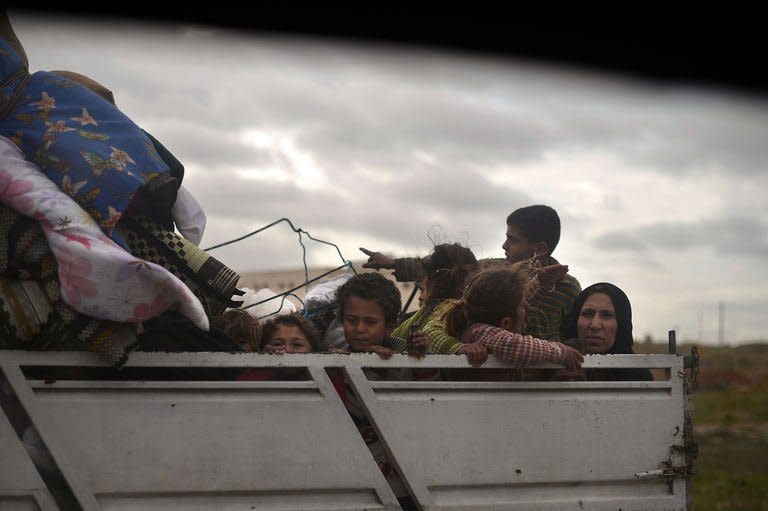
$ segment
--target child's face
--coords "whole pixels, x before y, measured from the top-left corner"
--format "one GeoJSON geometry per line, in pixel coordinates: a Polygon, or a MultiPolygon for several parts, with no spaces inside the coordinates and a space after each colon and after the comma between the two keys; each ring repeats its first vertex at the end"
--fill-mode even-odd
{"type": "Polygon", "coordinates": [[[346,340],[349,344],[351,352],[367,352],[370,346],[381,345],[386,337],[391,334],[393,328],[386,324],[384,309],[374,300],[369,300],[354,296],[350,296],[345,301],[342,319],[342,325],[346,340]]]}
{"type": "Polygon", "coordinates": [[[516,226],[508,224],[506,234],[506,239],[502,247],[504,250],[507,261],[513,263],[530,258],[534,255],[534,247],[523,234],[521,230],[516,226]]]}
{"type": "Polygon", "coordinates": [[[419,294],[418,301],[419,307],[423,306],[427,296],[427,289],[428,277],[425,276],[418,285],[420,291],[419,294]]]}
{"type": "Polygon", "coordinates": [[[267,340],[264,345],[265,349],[284,348],[286,353],[310,353],[312,350],[311,345],[303,331],[298,326],[285,324],[279,324],[269,340],[267,340]]]}

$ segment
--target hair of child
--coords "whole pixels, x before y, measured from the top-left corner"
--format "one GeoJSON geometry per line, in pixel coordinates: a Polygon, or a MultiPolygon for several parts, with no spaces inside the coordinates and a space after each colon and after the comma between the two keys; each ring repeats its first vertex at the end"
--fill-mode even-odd
{"type": "Polygon", "coordinates": [[[375,301],[383,310],[385,323],[389,326],[396,326],[401,306],[401,295],[395,284],[381,274],[373,272],[366,272],[354,276],[337,289],[337,299],[338,307],[337,318],[342,322],[345,303],[349,297],[354,296],[362,299],[375,301]]]}
{"type": "Polygon", "coordinates": [[[459,300],[451,300],[442,318],[446,325],[446,330],[449,335],[459,337],[472,323],[485,323],[498,327],[503,318],[509,316],[516,320],[521,302],[529,280],[522,272],[506,268],[484,270],[473,274],[469,278],[462,296],[459,300]]]}
{"type": "Polygon", "coordinates": [[[228,309],[213,318],[212,322],[213,326],[217,327],[238,343],[242,345],[246,343],[250,344],[252,349],[255,351],[260,343],[260,330],[258,321],[254,318],[246,311],[242,309],[228,309]]]}
{"type": "Polygon", "coordinates": [[[436,244],[433,253],[421,260],[428,280],[427,301],[424,305],[429,313],[441,302],[448,299],[456,299],[460,297],[463,291],[467,277],[477,268],[478,262],[471,250],[457,243],[449,244],[436,244]]]}
{"type": "Polygon", "coordinates": [[[530,243],[547,242],[548,250],[550,255],[554,252],[555,248],[559,242],[561,230],[561,224],[560,219],[556,211],[551,207],[544,205],[533,205],[517,209],[508,215],[506,222],[508,226],[512,225],[518,228],[530,243]]]}
{"type": "Polygon", "coordinates": [[[334,302],[331,309],[320,314],[319,313],[308,317],[307,319],[312,322],[319,334],[321,338],[324,337],[329,327],[336,317],[336,305],[334,302]]]}
{"type": "Polygon", "coordinates": [[[269,341],[280,325],[294,326],[300,329],[304,334],[311,347],[313,352],[319,351],[320,338],[320,334],[314,323],[310,320],[297,313],[293,313],[274,316],[265,322],[262,328],[261,342],[259,343],[258,350],[263,349],[264,345],[269,341]]]}

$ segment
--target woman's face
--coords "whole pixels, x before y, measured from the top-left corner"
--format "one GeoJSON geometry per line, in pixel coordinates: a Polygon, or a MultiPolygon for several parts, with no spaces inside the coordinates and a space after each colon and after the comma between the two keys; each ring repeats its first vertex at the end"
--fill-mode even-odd
{"type": "Polygon", "coordinates": [[[577,331],[578,339],[583,342],[585,353],[605,353],[611,349],[615,342],[617,331],[617,321],[614,307],[611,299],[606,293],[594,293],[587,297],[583,305],[577,321],[577,331]]]}

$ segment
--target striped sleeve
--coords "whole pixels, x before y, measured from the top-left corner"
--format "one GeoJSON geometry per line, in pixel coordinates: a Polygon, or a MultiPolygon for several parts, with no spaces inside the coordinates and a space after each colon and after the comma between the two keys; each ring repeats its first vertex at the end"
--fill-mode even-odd
{"type": "Polygon", "coordinates": [[[394,261],[394,276],[398,282],[419,282],[424,276],[424,269],[420,258],[396,258],[394,261]]]}
{"type": "Polygon", "coordinates": [[[445,310],[445,307],[438,306],[428,318],[426,322],[422,325],[422,330],[429,340],[428,353],[447,354],[454,354],[462,347],[463,343],[446,332],[446,325],[441,319],[442,314],[445,310]]]}
{"type": "Polygon", "coordinates": [[[511,363],[514,367],[519,368],[546,362],[561,364],[564,359],[564,351],[558,343],[538,339],[528,335],[510,332],[504,329],[481,323],[475,323],[469,327],[462,337],[462,341],[479,343],[485,346],[489,351],[499,358],[511,363]]]}
{"type": "Polygon", "coordinates": [[[414,314],[398,325],[392,333],[392,335],[398,337],[406,339],[409,337],[410,333],[411,326],[415,323],[420,325],[424,317],[425,313],[425,309],[422,307],[414,314]]]}

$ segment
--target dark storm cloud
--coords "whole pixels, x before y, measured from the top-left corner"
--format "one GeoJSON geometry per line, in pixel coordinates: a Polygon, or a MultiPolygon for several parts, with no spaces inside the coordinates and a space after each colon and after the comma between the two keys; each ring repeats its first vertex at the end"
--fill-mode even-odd
{"type": "Polygon", "coordinates": [[[646,243],[640,234],[630,234],[622,232],[611,232],[598,236],[593,243],[596,248],[603,250],[624,250],[643,251],[648,247],[646,243]]]}
{"type": "Polygon", "coordinates": [[[710,248],[717,254],[756,256],[763,259],[768,259],[768,225],[763,219],[748,217],[729,217],[727,218],[711,218],[696,222],[680,223],[660,223],[628,229],[624,232],[614,231],[603,234],[594,239],[593,243],[597,248],[608,251],[617,250],[641,250],[650,246],[670,250],[684,250],[701,247],[710,248]]]}
{"type": "Polygon", "coordinates": [[[399,197],[403,200],[418,206],[420,210],[429,209],[443,210],[450,215],[474,215],[490,213],[499,218],[504,217],[512,211],[514,204],[529,203],[532,199],[527,193],[494,184],[482,175],[469,169],[448,165],[439,169],[427,168],[400,177],[392,187],[393,196],[399,197]]]}
{"type": "MultiPolygon", "coordinates": [[[[113,90],[119,103],[141,124],[153,125],[170,115],[190,123],[204,123],[210,131],[233,134],[248,129],[292,131],[302,149],[321,156],[323,165],[336,166],[366,159],[393,169],[408,163],[414,147],[434,155],[439,163],[490,165],[500,162],[529,162],[557,150],[604,150],[616,152],[625,162],[670,174],[717,169],[747,175],[762,171],[768,136],[765,98],[721,98],[718,104],[705,103],[713,96],[672,85],[649,84],[606,75],[600,80],[567,70],[545,70],[511,61],[453,55],[421,48],[356,45],[343,41],[266,37],[255,32],[250,37],[221,30],[171,25],[139,25],[106,19],[79,23],[73,28],[53,21],[21,17],[18,22],[30,30],[29,51],[34,69],[36,52],[47,51],[65,67],[90,74],[113,90]],[[83,33],[100,39],[99,59],[80,59],[76,56],[90,49],[83,33]],[[130,41],[109,44],[117,36],[130,41]]],[[[226,145],[208,144],[209,158],[233,158],[226,145]]],[[[191,154],[197,157],[196,144],[189,143],[191,154]]]]}
{"type": "Polygon", "coordinates": [[[156,123],[143,123],[142,127],[159,139],[186,167],[197,166],[206,173],[219,168],[235,167],[248,169],[281,166],[285,164],[285,155],[271,147],[256,147],[246,142],[242,136],[234,136],[229,132],[212,130],[204,124],[175,120],[156,123]]]}
{"type": "Polygon", "coordinates": [[[215,186],[216,180],[203,180],[195,189],[195,195],[201,203],[206,204],[206,212],[209,217],[219,217],[222,222],[240,221],[243,226],[255,224],[265,225],[282,217],[289,217],[296,225],[310,231],[335,230],[362,236],[373,234],[384,240],[389,240],[394,244],[399,244],[402,239],[423,240],[427,226],[409,219],[418,209],[409,211],[397,206],[389,193],[384,189],[378,191],[374,188],[368,193],[346,197],[332,191],[300,188],[293,182],[278,182],[262,180],[239,180],[237,186],[215,186]]]}

